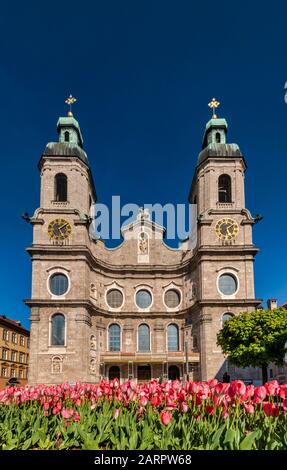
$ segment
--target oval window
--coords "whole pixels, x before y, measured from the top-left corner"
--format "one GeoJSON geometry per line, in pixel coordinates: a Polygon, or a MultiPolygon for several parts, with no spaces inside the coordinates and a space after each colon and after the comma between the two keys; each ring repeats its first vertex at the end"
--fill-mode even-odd
{"type": "Polygon", "coordinates": [[[152,301],[152,298],[151,294],[148,290],[139,290],[136,294],[136,303],[139,308],[143,309],[147,308],[151,305],[152,301]]]}
{"type": "Polygon", "coordinates": [[[117,289],[112,289],[108,291],[106,298],[107,300],[107,304],[112,308],[118,308],[122,306],[123,302],[123,295],[121,291],[117,289]]]}
{"type": "Polygon", "coordinates": [[[59,295],[57,296],[63,295],[67,292],[69,285],[68,277],[65,275],[61,273],[55,273],[57,274],[53,274],[50,278],[49,284],[50,290],[53,295],[59,295]]]}
{"type": "Polygon", "coordinates": [[[165,292],[164,300],[167,307],[171,308],[175,308],[180,304],[180,300],[181,300],[180,294],[177,290],[173,289],[171,289],[165,292]]]}
{"type": "Polygon", "coordinates": [[[224,274],[220,276],[219,281],[219,289],[222,294],[227,295],[234,295],[237,289],[237,281],[235,277],[233,275],[229,274],[224,274]]]}

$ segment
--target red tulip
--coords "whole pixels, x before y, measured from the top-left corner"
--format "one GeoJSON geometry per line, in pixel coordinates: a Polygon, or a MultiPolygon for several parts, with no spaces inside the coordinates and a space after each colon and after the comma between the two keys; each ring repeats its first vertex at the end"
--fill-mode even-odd
{"type": "Polygon", "coordinates": [[[80,421],[80,414],[77,412],[75,412],[74,415],[74,421],[76,422],[80,421]]]}
{"type": "Polygon", "coordinates": [[[54,415],[58,413],[60,410],[56,407],[54,407],[52,411],[52,412],[54,415]]]}
{"type": "Polygon", "coordinates": [[[214,411],[214,406],[208,405],[206,405],[205,410],[206,414],[209,415],[213,415],[215,410],[214,411]]]}
{"type": "Polygon", "coordinates": [[[163,425],[167,426],[170,422],[172,418],[172,414],[168,411],[162,411],[160,414],[160,418],[163,425]]]}
{"type": "Polygon", "coordinates": [[[280,386],[279,395],[281,398],[286,399],[287,397],[287,384],[282,385],[280,386]]]}
{"type": "Polygon", "coordinates": [[[279,409],[272,403],[271,403],[268,402],[263,404],[263,408],[264,412],[267,416],[271,416],[276,417],[279,415],[279,409]]]}

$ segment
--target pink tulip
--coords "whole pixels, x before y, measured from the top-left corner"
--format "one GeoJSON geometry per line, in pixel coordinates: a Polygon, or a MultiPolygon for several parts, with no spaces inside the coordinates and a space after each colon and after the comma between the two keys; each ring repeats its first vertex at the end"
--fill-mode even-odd
{"type": "Polygon", "coordinates": [[[255,387],[254,392],[254,400],[252,400],[256,403],[259,403],[263,401],[265,398],[267,394],[266,390],[264,386],[258,386],[260,387],[255,387]]]}
{"type": "Polygon", "coordinates": [[[188,411],[188,406],[186,402],[182,402],[181,405],[181,411],[185,413],[188,411]]]}
{"type": "Polygon", "coordinates": [[[280,390],[279,384],[278,384],[277,380],[273,380],[273,381],[265,383],[265,388],[267,392],[267,394],[271,396],[278,395],[278,394],[280,390]]]}
{"type": "Polygon", "coordinates": [[[246,412],[250,414],[253,414],[254,412],[254,406],[251,404],[245,404],[243,405],[246,412]]]}
{"type": "Polygon", "coordinates": [[[71,414],[67,409],[63,408],[61,412],[62,417],[66,419],[69,419],[71,415],[71,414]]]}
{"type": "Polygon", "coordinates": [[[160,418],[163,425],[167,426],[170,422],[172,418],[172,414],[168,411],[162,411],[160,414],[160,418]]]}
{"type": "Polygon", "coordinates": [[[142,396],[140,399],[140,405],[142,406],[146,406],[148,402],[148,398],[146,396],[142,396]]]}
{"type": "Polygon", "coordinates": [[[232,398],[238,398],[245,394],[246,388],[245,384],[240,380],[236,380],[232,382],[231,382],[229,390],[229,396],[232,398]]]}
{"type": "Polygon", "coordinates": [[[117,419],[118,418],[120,413],[120,409],[118,408],[117,408],[114,413],[114,419],[117,419]]]}
{"type": "Polygon", "coordinates": [[[228,391],[230,387],[230,383],[217,383],[215,387],[215,392],[219,395],[225,394],[229,392],[228,391]]]}

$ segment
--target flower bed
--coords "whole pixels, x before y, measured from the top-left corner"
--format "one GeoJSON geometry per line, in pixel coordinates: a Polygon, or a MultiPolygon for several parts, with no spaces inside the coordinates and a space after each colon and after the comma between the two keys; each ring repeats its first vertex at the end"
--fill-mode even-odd
{"type": "Polygon", "coordinates": [[[68,383],[57,386],[40,386],[14,389],[12,386],[0,392],[0,449],[113,449],[117,450],[148,449],[243,449],[287,449],[287,384],[279,385],[275,380],[260,387],[246,386],[240,381],[235,381],[230,384],[219,383],[215,380],[204,382],[188,382],[184,384],[176,381],[160,384],[155,380],[143,385],[137,385],[132,380],[121,385],[115,380],[111,382],[102,382],[96,385],[78,383],[72,388],[68,383]]]}

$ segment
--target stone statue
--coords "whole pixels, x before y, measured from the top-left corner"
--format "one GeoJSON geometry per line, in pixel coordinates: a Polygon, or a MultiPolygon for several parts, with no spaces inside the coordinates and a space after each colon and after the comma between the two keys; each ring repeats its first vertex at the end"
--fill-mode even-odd
{"type": "Polygon", "coordinates": [[[96,372],[96,363],[94,359],[93,358],[90,362],[90,372],[91,374],[95,374],[96,372]]]}
{"type": "Polygon", "coordinates": [[[61,362],[60,358],[53,358],[52,361],[52,373],[57,374],[59,374],[61,371],[61,362]]]}
{"type": "Polygon", "coordinates": [[[93,297],[96,301],[97,297],[97,290],[95,284],[92,283],[90,286],[90,293],[91,297],[93,297]]]}
{"type": "Polygon", "coordinates": [[[139,249],[140,253],[145,254],[147,254],[148,250],[148,242],[145,233],[141,233],[140,239],[139,242],[139,249]]]}
{"type": "Polygon", "coordinates": [[[90,347],[93,351],[94,350],[96,349],[96,340],[95,336],[91,336],[90,343],[90,347]]]}

